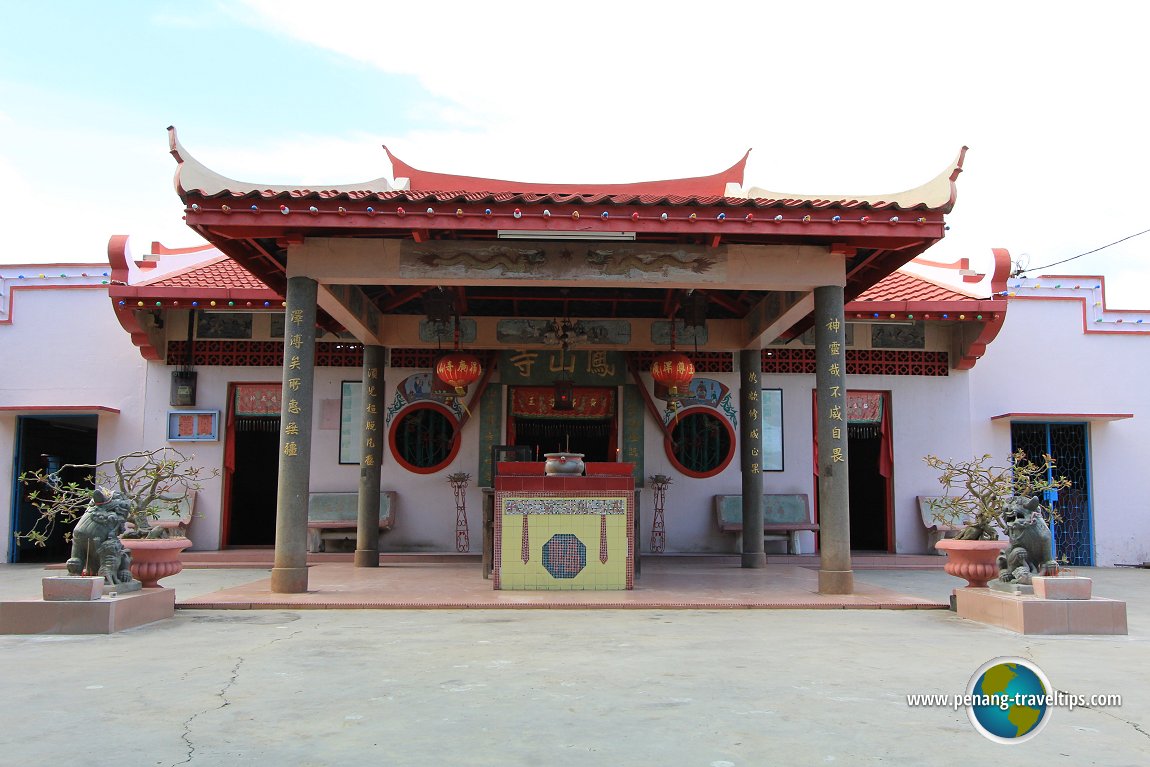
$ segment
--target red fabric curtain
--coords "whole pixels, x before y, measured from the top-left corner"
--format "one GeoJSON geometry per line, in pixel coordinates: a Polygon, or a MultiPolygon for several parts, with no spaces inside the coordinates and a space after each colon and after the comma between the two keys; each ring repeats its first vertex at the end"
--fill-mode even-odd
{"type": "Polygon", "coordinates": [[[228,408],[225,428],[226,430],[224,456],[223,461],[224,469],[229,475],[234,472],[235,468],[235,408],[228,408]]]}
{"type": "Polygon", "coordinates": [[[511,399],[511,415],[515,417],[538,418],[577,419],[581,418],[598,419],[614,417],[614,390],[603,387],[575,387],[572,399],[573,410],[559,411],[554,410],[555,395],[553,387],[513,387],[511,399]]]}
{"type": "Polygon", "coordinates": [[[880,423],[881,443],[879,462],[879,474],[888,480],[892,477],[893,469],[893,452],[892,447],[893,437],[891,425],[889,401],[889,393],[882,393],[882,415],[880,423]]]}

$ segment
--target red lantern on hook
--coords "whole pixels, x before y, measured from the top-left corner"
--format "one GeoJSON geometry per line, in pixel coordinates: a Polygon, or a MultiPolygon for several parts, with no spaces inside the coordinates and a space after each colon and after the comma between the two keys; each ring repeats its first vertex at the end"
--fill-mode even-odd
{"type": "Polygon", "coordinates": [[[654,381],[666,388],[670,398],[676,398],[685,394],[689,393],[689,386],[695,372],[693,362],[684,354],[674,351],[658,355],[652,363],[651,368],[651,374],[654,381]]]}
{"type": "Polygon", "coordinates": [[[477,357],[457,350],[449,353],[440,358],[436,365],[435,372],[438,378],[454,389],[457,396],[463,396],[466,392],[468,386],[478,380],[482,374],[482,365],[477,357]]]}

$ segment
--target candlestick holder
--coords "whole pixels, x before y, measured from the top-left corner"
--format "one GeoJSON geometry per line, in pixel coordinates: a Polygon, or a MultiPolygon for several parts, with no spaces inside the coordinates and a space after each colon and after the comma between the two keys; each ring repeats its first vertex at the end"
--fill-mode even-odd
{"type": "Polygon", "coordinates": [[[469,474],[464,471],[448,475],[447,479],[453,490],[454,494],[457,514],[456,519],[456,548],[459,553],[469,552],[469,535],[465,504],[466,504],[466,488],[471,478],[469,474]]]}
{"type": "Polygon", "coordinates": [[[651,553],[663,553],[665,549],[665,533],[664,512],[667,487],[673,482],[669,476],[660,474],[649,477],[653,495],[653,505],[654,509],[651,538],[651,553]]]}

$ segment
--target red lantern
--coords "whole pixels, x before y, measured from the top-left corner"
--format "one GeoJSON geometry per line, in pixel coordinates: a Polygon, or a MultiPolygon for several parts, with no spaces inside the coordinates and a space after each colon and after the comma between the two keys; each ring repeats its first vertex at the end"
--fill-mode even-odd
{"type": "Polygon", "coordinates": [[[651,366],[651,373],[654,380],[666,388],[670,397],[674,398],[687,393],[695,371],[692,361],[684,354],[677,352],[669,352],[657,356],[651,366]]]}
{"type": "Polygon", "coordinates": [[[439,379],[454,389],[458,396],[463,396],[468,386],[479,379],[482,374],[482,366],[478,358],[474,355],[456,351],[447,354],[438,361],[435,371],[439,379]]]}

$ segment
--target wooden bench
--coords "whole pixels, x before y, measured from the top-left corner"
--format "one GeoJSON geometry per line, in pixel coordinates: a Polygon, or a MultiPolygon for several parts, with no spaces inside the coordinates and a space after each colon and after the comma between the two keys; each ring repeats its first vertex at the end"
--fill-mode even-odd
{"type": "MultiPolygon", "coordinates": [[[[788,554],[799,554],[798,533],[804,531],[819,531],[819,525],[811,522],[807,494],[763,494],[764,540],[788,540],[788,554]]],[[[742,495],[715,495],[714,508],[720,532],[736,534],[736,551],[742,551],[742,495]]]]}
{"type": "MultiPolygon", "coordinates": [[[[316,492],[309,495],[307,546],[307,552],[324,552],[326,540],[355,540],[358,524],[358,492],[316,492]]],[[[380,491],[379,528],[381,534],[394,526],[396,508],[396,491],[380,491]]]]}
{"type": "Polygon", "coordinates": [[[935,548],[936,544],[941,540],[963,529],[964,524],[950,525],[935,518],[936,511],[931,505],[931,501],[936,500],[940,496],[916,496],[922,521],[927,530],[928,546],[928,552],[946,556],[944,552],[935,548]]]}

